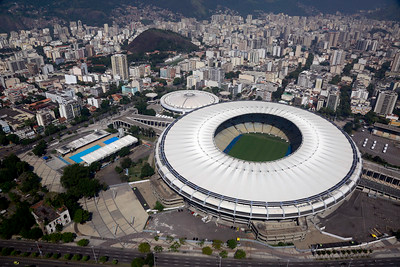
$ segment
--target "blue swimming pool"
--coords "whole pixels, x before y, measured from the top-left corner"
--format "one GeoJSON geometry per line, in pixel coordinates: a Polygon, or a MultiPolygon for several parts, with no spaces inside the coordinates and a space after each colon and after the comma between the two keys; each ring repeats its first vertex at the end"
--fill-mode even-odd
{"type": "Polygon", "coordinates": [[[103,141],[103,143],[107,145],[112,143],[120,139],[117,137],[113,137],[107,140],[103,141]]]}
{"type": "Polygon", "coordinates": [[[96,145],[92,147],[85,150],[70,157],[70,159],[77,163],[83,162],[82,161],[81,157],[82,157],[102,147],[98,145],[96,145]]]}

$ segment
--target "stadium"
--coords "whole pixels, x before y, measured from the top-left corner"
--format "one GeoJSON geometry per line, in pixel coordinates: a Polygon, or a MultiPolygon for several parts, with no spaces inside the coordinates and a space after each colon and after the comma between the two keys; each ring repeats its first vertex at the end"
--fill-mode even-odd
{"type": "Polygon", "coordinates": [[[163,96],[160,100],[160,105],[167,110],[178,113],[186,113],[198,108],[212,104],[219,103],[219,98],[215,95],[211,93],[205,91],[193,90],[181,90],[179,91],[175,91],[167,94],[163,96]]]}
{"type": "Polygon", "coordinates": [[[164,181],[190,204],[201,210],[225,220],[240,222],[247,222],[251,220],[270,220],[293,219],[319,213],[337,206],[354,191],[361,174],[362,164],[360,153],[350,137],[330,122],[315,114],[304,110],[281,104],[256,101],[238,101],[210,105],[190,112],[170,124],[161,135],[156,146],[155,157],[158,172],[164,181]]]}

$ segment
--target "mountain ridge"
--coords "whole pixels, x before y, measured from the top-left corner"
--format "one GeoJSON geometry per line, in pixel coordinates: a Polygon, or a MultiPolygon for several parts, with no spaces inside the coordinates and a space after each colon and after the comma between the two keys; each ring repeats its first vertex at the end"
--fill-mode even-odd
{"type": "Polygon", "coordinates": [[[361,9],[366,10],[376,10],[370,14],[373,19],[383,19],[387,18],[400,21],[400,13],[394,11],[399,10],[400,4],[400,0],[382,0],[378,1],[374,0],[337,0],[333,1],[329,0],[188,0],[184,1],[180,0],[115,0],[111,2],[107,0],[61,0],[57,1],[47,0],[0,0],[0,32],[7,32],[20,29],[37,27],[37,21],[46,19],[50,25],[57,21],[66,22],[73,20],[82,20],[83,23],[94,26],[99,26],[104,23],[108,23],[112,22],[112,12],[117,9],[123,9],[128,5],[142,7],[148,5],[154,6],[184,15],[186,17],[193,17],[199,19],[207,19],[214,13],[219,10],[232,10],[243,16],[260,12],[284,13],[290,15],[306,16],[321,13],[336,13],[337,11],[347,14],[352,14],[361,9]]]}

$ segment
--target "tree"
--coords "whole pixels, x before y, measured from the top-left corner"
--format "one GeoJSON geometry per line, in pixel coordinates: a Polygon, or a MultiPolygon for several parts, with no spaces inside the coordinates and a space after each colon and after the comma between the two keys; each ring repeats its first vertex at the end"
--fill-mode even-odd
{"type": "Polygon", "coordinates": [[[90,212],[86,210],[80,209],[79,209],[75,211],[73,219],[74,222],[82,224],[85,222],[90,220],[90,212]]]}
{"type": "Polygon", "coordinates": [[[130,154],[130,149],[129,147],[125,147],[121,149],[118,154],[119,154],[120,157],[124,157],[130,154]]]}
{"type": "Polygon", "coordinates": [[[123,171],[123,170],[120,166],[116,166],[115,169],[116,172],[118,173],[122,173],[123,171]]]}
{"type": "Polygon", "coordinates": [[[82,239],[78,241],[77,244],[79,246],[85,247],[86,246],[89,244],[89,240],[87,239],[82,239]]]}
{"type": "Polygon", "coordinates": [[[227,241],[227,244],[230,249],[235,249],[237,246],[237,241],[235,239],[231,239],[227,241]]]}
{"type": "Polygon", "coordinates": [[[145,263],[144,259],[140,257],[136,257],[138,258],[134,258],[131,263],[131,267],[142,267],[145,263]]]}
{"type": "Polygon", "coordinates": [[[80,261],[82,259],[82,255],[80,254],[75,254],[72,258],[72,260],[76,261],[80,261]]]}
{"type": "Polygon", "coordinates": [[[100,262],[103,263],[107,262],[108,260],[108,256],[101,256],[99,259],[100,262]]]}
{"type": "Polygon", "coordinates": [[[85,107],[84,106],[81,110],[81,116],[84,116],[89,117],[90,115],[90,113],[89,109],[88,109],[85,107]]]}
{"type": "Polygon", "coordinates": [[[222,248],[221,247],[223,243],[221,240],[213,240],[212,245],[213,248],[218,250],[222,248]]]}
{"type": "Polygon", "coordinates": [[[150,248],[151,248],[150,244],[146,242],[142,242],[144,243],[139,244],[138,248],[139,252],[144,253],[148,253],[150,252],[150,248]]]}
{"type": "Polygon", "coordinates": [[[131,126],[129,130],[130,133],[135,136],[139,135],[140,131],[140,128],[137,126],[131,126]]]}
{"type": "Polygon", "coordinates": [[[246,254],[244,250],[240,249],[239,249],[235,252],[234,257],[236,259],[242,259],[246,258],[246,254]]]}
{"type": "Polygon", "coordinates": [[[0,197],[0,210],[5,210],[7,209],[9,205],[9,200],[8,202],[7,198],[3,197],[0,197]]]}
{"type": "Polygon", "coordinates": [[[64,243],[68,243],[73,242],[76,236],[76,234],[71,232],[66,232],[62,234],[62,240],[64,243]]]}
{"type": "Polygon", "coordinates": [[[206,255],[211,255],[213,251],[213,250],[208,246],[202,248],[202,253],[206,255]]]}
{"type": "Polygon", "coordinates": [[[154,251],[157,253],[159,253],[163,251],[163,247],[159,245],[157,245],[154,247],[154,251]]]}
{"type": "Polygon", "coordinates": [[[140,177],[142,178],[151,176],[155,173],[153,168],[151,167],[149,163],[146,163],[142,166],[141,171],[140,177]]]}
{"type": "Polygon", "coordinates": [[[41,140],[34,148],[32,151],[35,155],[39,157],[45,154],[46,153],[47,143],[43,140],[41,140]]]}
{"type": "Polygon", "coordinates": [[[92,163],[91,163],[89,167],[89,171],[92,173],[96,172],[100,170],[102,165],[100,162],[94,162],[92,163]]]}
{"type": "Polygon", "coordinates": [[[125,157],[122,161],[121,163],[121,167],[124,169],[131,167],[132,163],[132,161],[129,157],[125,157]]]}
{"type": "Polygon", "coordinates": [[[227,258],[228,256],[228,252],[224,250],[222,250],[219,254],[220,257],[223,258],[227,258]]]}
{"type": "Polygon", "coordinates": [[[161,202],[157,201],[156,202],[156,203],[154,207],[154,209],[159,210],[157,211],[162,212],[164,209],[164,207],[161,202]]]}
{"type": "Polygon", "coordinates": [[[67,190],[67,194],[75,198],[90,197],[98,193],[98,192],[102,187],[98,180],[90,177],[90,171],[89,167],[87,167],[77,164],[73,164],[75,165],[70,165],[65,168],[63,174],[61,178],[61,183],[67,190]]]}
{"type": "Polygon", "coordinates": [[[346,133],[351,134],[353,129],[353,124],[352,122],[348,122],[344,125],[343,129],[346,133]]]}

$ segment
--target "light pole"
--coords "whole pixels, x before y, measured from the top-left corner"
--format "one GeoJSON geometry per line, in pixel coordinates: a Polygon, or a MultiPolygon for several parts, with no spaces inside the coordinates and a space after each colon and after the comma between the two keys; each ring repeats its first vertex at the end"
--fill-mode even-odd
{"type": "Polygon", "coordinates": [[[42,251],[40,249],[39,245],[37,241],[34,242],[36,243],[40,256],[43,257],[42,255],[42,251]]]}
{"type": "Polygon", "coordinates": [[[94,258],[97,264],[97,260],[96,255],[94,249],[94,248],[95,247],[91,246],[93,253],[94,258]]]}
{"type": "Polygon", "coordinates": [[[222,267],[222,258],[219,254],[217,257],[219,259],[219,263],[218,266],[221,267],[222,267]]]}

